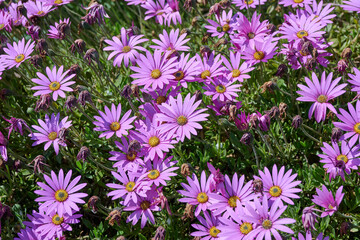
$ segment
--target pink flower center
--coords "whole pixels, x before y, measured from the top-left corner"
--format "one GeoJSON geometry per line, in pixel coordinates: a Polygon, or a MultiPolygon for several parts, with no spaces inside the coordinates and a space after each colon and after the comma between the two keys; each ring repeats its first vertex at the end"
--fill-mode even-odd
{"type": "Polygon", "coordinates": [[[150,137],[148,142],[151,147],[155,147],[159,145],[160,143],[160,139],[158,137],[154,136],[150,137]]]}
{"type": "Polygon", "coordinates": [[[217,238],[217,236],[221,231],[214,226],[209,229],[209,233],[212,237],[217,238]]]}
{"type": "Polygon", "coordinates": [[[64,219],[65,218],[61,217],[57,214],[56,214],[52,217],[52,221],[55,225],[59,225],[63,223],[64,219]]]}

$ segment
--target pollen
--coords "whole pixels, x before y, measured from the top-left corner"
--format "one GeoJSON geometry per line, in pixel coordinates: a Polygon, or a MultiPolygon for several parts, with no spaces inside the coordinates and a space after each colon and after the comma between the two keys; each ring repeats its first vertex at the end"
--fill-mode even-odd
{"type": "Polygon", "coordinates": [[[256,51],[253,56],[255,56],[253,57],[257,60],[262,60],[265,56],[264,52],[262,51],[256,51]]]}
{"type": "Polygon", "coordinates": [[[127,46],[124,46],[122,50],[123,53],[127,53],[131,51],[131,47],[127,46]]]}
{"type": "Polygon", "coordinates": [[[263,228],[266,229],[270,229],[272,226],[272,221],[271,221],[268,219],[267,219],[263,221],[262,224],[263,228]]]}
{"type": "Polygon", "coordinates": [[[55,140],[57,137],[57,132],[51,132],[48,134],[48,138],[51,140],[55,140]]]}
{"type": "Polygon", "coordinates": [[[204,203],[208,201],[208,197],[206,193],[204,192],[200,192],[197,197],[197,201],[200,203],[204,203]]]}
{"type": "Polygon", "coordinates": [[[246,235],[253,230],[253,228],[252,224],[251,224],[247,222],[243,222],[240,226],[240,230],[242,234],[246,235]]]}
{"type": "Polygon", "coordinates": [[[241,199],[237,196],[233,196],[229,198],[228,203],[230,206],[230,207],[235,208],[237,205],[236,201],[241,199]]]}
{"type": "Polygon", "coordinates": [[[220,84],[221,85],[216,86],[215,91],[216,89],[216,92],[220,93],[224,93],[226,91],[226,87],[224,85],[220,84]]]}
{"type": "Polygon", "coordinates": [[[327,102],[327,98],[328,99],[326,95],[321,95],[319,96],[318,96],[317,100],[319,103],[323,103],[327,102]]]}
{"type": "Polygon", "coordinates": [[[22,62],[25,58],[24,54],[20,54],[15,57],[15,61],[18,63],[22,62]]]}
{"type": "Polygon", "coordinates": [[[185,116],[182,115],[177,118],[177,123],[181,126],[183,126],[187,124],[188,120],[185,116]]]}
{"type": "Polygon", "coordinates": [[[251,32],[247,34],[249,38],[249,39],[253,39],[255,36],[256,35],[252,32],[251,32]]]}
{"type": "Polygon", "coordinates": [[[222,27],[223,32],[227,32],[231,29],[230,28],[229,24],[224,24],[222,27]]]}
{"type": "Polygon", "coordinates": [[[179,81],[183,79],[184,77],[184,72],[180,70],[174,73],[174,75],[176,80],[179,81]]]}
{"type": "Polygon", "coordinates": [[[236,69],[232,70],[232,77],[235,78],[240,76],[241,74],[240,70],[239,69],[236,69]]]}
{"type": "Polygon", "coordinates": [[[126,159],[129,161],[134,161],[137,156],[137,153],[135,152],[128,152],[126,155],[126,159]]]}
{"type": "Polygon", "coordinates": [[[163,103],[166,102],[167,98],[164,96],[159,96],[158,98],[157,96],[156,103],[159,105],[163,103]]]}
{"type": "Polygon", "coordinates": [[[300,38],[307,37],[308,36],[308,32],[304,30],[300,30],[302,31],[297,32],[297,37],[300,38]]]}
{"type": "Polygon", "coordinates": [[[151,76],[153,79],[157,79],[161,77],[162,74],[160,70],[158,69],[154,69],[153,71],[152,69],[151,76]]]}
{"type": "Polygon", "coordinates": [[[338,160],[336,161],[344,161],[342,162],[347,163],[349,159],[348,158],[346,155],[342,154],[338,155],[336,159],[338,160]]]}
{"type": "Polygon", "coordinates": [[[206,79],[208,79],[206,78],[211,76],[211,72],[208,70],[206,70],[201,73],[201,78],[205,80],[206,79]]]}
{"type": "Polygon", "coordinates": [[[142,210],[147,210],[150,206],[151,205],[149,201],[145,200],[146,201],[141,202],[140,206],[142,210]]]}
{"type": "Polygon", "coordinates": [[[358,134],[360,134],[360,121],[358,124],[357,122],[354,126],[354,131],[358,134]]]}
{"type": "Polygon", "coordinates": [[[51,82],[49,86],[50,90],[55,91],[59,89],[60,89],[61,86],[59,82],[55,81],[53,82],[51,82]]]}
{"type": "Polygon", "coordinates": [[[55,0],[54,3],[55,4],[62,4],[64,2],[61,0],[55,0]]]}
{"type": "Polygon", "coordinates": [[[129,181],[126,185],[126,189],[128,192],[132,192],[135,185],[135,182],[131,181],[129,181]]]}
{"type": "Polygon", "coordinates": [[[110,124],[110,128],[112,131],[116,131],[120,129],[121,127],[120,123],[118,122],[113,122],[110,124]]]}
{"type": "Polygon", "coordinates": [[[209,233],[212,237],[216,238],[217,236],[221,231],[214,226],[209,229],[209,233]]]}
{"type": "Polygon", "coordinates": [[[294,3],[301,3],[305,0],[294,0],[294,3]]]}
{"type": "Polygon", "coordinates": [[[154,136],[150,137],[148,142],[151,147],[155,147],[159,145],[160,143],[160,139],[158,137],[154,136]]]}
{"type": "Polygon", "coordinates": [[[55,199],[59,202],[63,202],[68,199],[68,192],[66,190],[62,189],[58,190],[55,193],[55,199]]]}
{"type": "Polygon", "coordinates": [[[149,171],[148,175],[147,175],[149,179],[153,180],[158,178],[160,176],[160,172],[158,170],[154,169],[150,171],[149,171]]]}
{"type": "Polygon", "coordinates": [[[55,225],[59,225],[63,223],[64,219],[65,218],[61,217],[57,214],[56,214],[52,217],[52,221],[55,225]]]}

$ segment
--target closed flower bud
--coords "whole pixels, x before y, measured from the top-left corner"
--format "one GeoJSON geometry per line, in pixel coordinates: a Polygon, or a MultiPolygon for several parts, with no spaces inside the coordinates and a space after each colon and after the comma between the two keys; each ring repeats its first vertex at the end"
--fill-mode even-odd
{"type": "Polygon", "coordinates": [[[92,48],[88,50],[87,51],[85,54],[84,59],[87,60],[89,65],[91,64],[92,60],[96,62],[97,63],[99,63],[99,54],[96,49],[92,48]]]}
{"type": "Polygon", "coordinates": [[[96,214],[98,210],[97,205],[97,204],[100,199],[98,196],[92,196],[88,201],[88,203],[87,204],[89,209],[91,209],[91,211],[95,214],[96,214]]]}
{"type": "Polygon", "coordinates": [[[181,30],[180,35],[185,34],[190,35],[191,33],[190,29],[186,28],[185,28],[181,30]]]}
{"type": "Polygon", "coordinates": [[[83,53],[85,49],[86,45],[85,41],[81,39],[77,39],[77,41],[76,39],[72,45],[71,45],[70,49],[73,54],[76,50],[79,53],[83,53]]]}
{"type": "Polygon", "coordinates": [[[216,14],[218,17],[221,7],[220,3],[215,3],[214,5],[210,7],[209,12],[207,16],[209,17],[214,14],[216,14]]]}
{"type": "Polygon", "coordinates": [[[18,171],[21,167],[21,161],[19,160],[15,160],[14,163],[14,167],[15,171],[18,171]]]}
{"type": "Polygon", "coordinates": [[[316,209],[315,210],[314,205],[313,205],[309,207],[305,207],[303,210],[302,217],[303,228],[304,226],[305,230],[310,230],[314,229],[316,230],[314,225],[317,221],[316,217],[318,217],[318,215],[313,211],[320,211],[316,209]]]}
{"type": "Polygon", "coordinates": [[[36,49],[43,55],[47,53],[48,51],[48,45],[45,39],[39,39],[36,44],[36,49]]]}
{"type": "Polygon", "coordinates": [[[6,218],[9,218],[13,216],[13,214],[11,212],[11,208],[9,206],[5,205],[0,202],[0,221],[6,222],[6,218]]]}
{"type": "Polygon", "coordinates": [[[337,69],[340,73],[344,73],[347,69],[348,68],[348,64],[346,60],[342,59],[340,59],[337,65],[337,69]]]}
{"type": "Polygon", "coordinates": [[[78,74],[80,73],[81,69],[79,65],[77,64],[75,64],[71,66],[69,70],[68,75],[69,76],[73,74],[79,75],[78,74]]]}
{"type": "Polygon", "coordinates": [[[51,98],[50,94],[44,94],[42,95],[41,95],[39,100],[37,100],[35,108],[35,111],[38,112],[41,110],[42,110],[46,111],[50,106],[52,102],[52,96],[51,98]]]}
{"type": "Polygon", "coordinates": [[[280,118],[284,119],[285,117],[286,119],[286,115],[288,108],[288,107],[286,103],[280,103],[279,106],[280,114],[280,118]]]}
{"type": "Polygon", "coordinates": [[[77,160],[82,160],[83,162],[87,160],[88,156],[90,155],[90,151],[86,146],[82,146],[78,154],[77,155],[77,160]]]}
{"type": "Polygon", "coordinates": [[[293,119],[292,123],[292,127],[296,129],[300,127],[302,125],[303,121],[302,117],[300,115],[296,115],[293,119]]]}
{"type": "Polygon", "coordinates": [[[263,184],[262,180],[258,179],[255,179],[253,182],[253,189],[254,193],[259,193],[263,194],[263,184]]]}
{"type": "Polygon", "coordinates": [[[183,163],[181,166],[181,175],[186,178],[188,176],[190,176],[191,172],[191,165],[188,163],[183,163]]]}
{"type": "MultiPolygon", "coordinates": [[[[198,17],[194,17],[192,20],[192,21],[191,25],[194,26],[195,26],[200,19],[200,17],[196,16],[198,17]]],[[[190,0],[190,1],[191,1],[192,0],[190,0]]]]}
{"type": "Polygon", "coordinates": [[[68,131],[70,131],[66,128],[61,128],[59,132],[59,137],[58,135],[59,140],[59,144],[61,144],[65,143],[67,135],[68,135],[68,131]]]}
{"type": "Polygon", "coordinates": [[[151,239],[153,240],[165,240],[165,228],[161,226],[159,226],[156,231],[154,238],[151,239]]]}
{"type": "Polygon", "coordinates": [[[255,113],[251,115],[250,118],[249,123],[250,121],[250,126],[252,129],[256,129],[259,123],[259,119],[257,114],[255,113]]]}
{"type": "Polygon", "coordinates": [[[113,226],[115,223],[115,222],[119,225],[121,224],[120,219],[121,221],[121,210],[119,209],[120,210],[114,209],[116,210],[111,211],[108,216],[105,220],[109,220],[109,225],[113,226]]]}
{"type": "Polygon", "coordinates": [[[39,25],[40,21],[40,17],[35,15],[34,15],[30,17],[29,20],[33,25],[39,25]]]}
{"type": "Polygon", "coordinates": [[[332,129],[331,141],[332,140],[334,142],[338,142],[340,138],[343,134],[343,131],[339,128],[336,127],[332,129]]]}
{"type": "Polygon", "coordinates": [[[69,95],[66,100],[65,103],[65,107],[66,109],[71,111],[72,113],[72,109],[77,106],[77,100],[75,96],[71,95],[69,95]]]}
{"type": "Polygon", "coordinates": [[[4,88],[0,90],[0,99],[4,101],[6,99],[6,95],[7,96],[11,95],[11,91],[8,89],[4,88]]]}
{"type": "Polygon", "coordinates": [[[27,15],[27,11],[26,7],[23,6],[25,5],[18,5],[16,9],[16,10],[19,15],[26,16],[27,15]]]}
{"type": "Polygon", "coordinates": [[[45,160],[46,160],[44,156],[40,155],[38,155],[38,156],[34,158],[32,162],[29,164],[33,164],[34,169],[34,173],[42,173],[43,171],[43,165],[50,166],[46,164],[45,165],[45,160]]]}
{"type": "Polygon", "coordinates": [[[66,38],[64,37],[70,33],[70,25],[65,22],[61,22],[57,27],[57,29],[59,32],[60,38],[62,39],[66,38]]]}
{"type": "Polygon", "coordinates": [[[91,104],[92,106],[93,104],[93,102],[91,98],[91,94],[86,90],[84,90],[79,93],[78,103],[80,103],[83,107],[87,105],[86,104],[87,102],[91,104]]]}
{"type": "Polygon", "coordinates": [[[202,94],[200,90],[196,90],[195,93],[195,97],[196,95],[195,100],[196,101],[202,100],[202,94]]]}
{"type": "Polygon", "coordinates": [[[224,38],[222,38],[218,40],[214,46],[216,48],[217,48],[221,45],[225,45],[229,42],[224,38]]]}
{"type": "Polygon", "coordinates": [[[125,85],[123,89],[122,88],[121,96],[125,98],[130,99],[131,97],[131,93],[132,91],[130,85],[125,85]]]}
{"type": "Polygon", "coordinates": [[[42,66],[42,57],[39,55],[33,55],[32,57],[31,55],[30,62],[34,67],[38,68],[42,66]]]}
{"type": "Polygon", "coordinates": [[[229,8],[231,5],[231,1],[227,0],[221,0],[220,3],[221,7],[224,9],[229,8]]]}
{"type": "Polygon", "coordinates": [[[310,71],[313,71],[311,70],[315,69],[316,65],[317,64],[316,59],[312,58],[308,58],[305,64],[305,68],[310,71]]]}
{"type": "Polygon", "coordinates": [[[351,225],[351,223],[347,222],[343,222],[341,225],[340,231],[340,235],[345,235],[349,232],[351,225]]]}
{"type": "Polygon", "coordinates": [[[348,60],[351,58],[352,54],[352,50],[349,48],[345,48],[341,54],[341,58],[348,60]]]}
{"type": "Polygon", "coordinates": [[[252,134],[248,132],[247,132],[245,133],[244,133],[240,140],[241,144],[242,142],[243,144],[248,146],[252,144],[253,138],[252,134]]]}
{"type": "Polygon", "coordinates": [[[275,25],[270,23],[270,24],[267,25],[267,29],[268,29],[270,34],[274,33],[276,30],[276,26],[275,25]]]}
{"type": "Polygon", "coordinates": [[[237,106],[235,104],[231,104],[229,108],[229,121],[233,121],[235,118],[237,114],[237,106]]]}
{"type": "Polygon", "coordinates": [[[207,56],[210,54],[211,54],[211,49],[207,46],[203,45],[205,46],[201,46],[200,49],[200,53],[202,57],[207,56]]]}
{"type": "Polygon", "coordinates": [[[287,65],[283,64],[280,64],[278,68],[276,74],[275,72],[275,76],[277,76],[281,77],[285,74],[287,73],[288,69],[287,65]]]}
{"type": "Polygon", "coordinates": [[[261,92],[261,93],[265,93],[267,91],[271,93],[273,93],[273,92],[276,88],[277,87],[275,83],[272,81],[268,81],[264,83],[260,88],[262,89],[261,92]]]}
{"type": "Polygon", "coordinates": [[[184,9],[189,12],[191,11],[193,4],[193,0],[185,0],[184,5],[184,9]]]}
{"type": "Polygon", "coordinates": [[[136,140],[131,140],[130,142],[127,150],[129,151],[127,152],[140,152],[141,150],[141,144],[136,140]]]}

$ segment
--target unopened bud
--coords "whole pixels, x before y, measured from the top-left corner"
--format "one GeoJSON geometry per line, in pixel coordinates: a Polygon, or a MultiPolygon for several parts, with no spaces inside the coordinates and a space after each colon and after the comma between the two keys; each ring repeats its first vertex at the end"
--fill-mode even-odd
{"type": "Polygon", "coordinates": [[[82,146],[78,154],[77,155],[77,160],[82,160],[83,162],[87,160],[88,156],[90,155],[90,151],[86,146],[82,146]]]}
{"type": "Polygon", "coordinates": [[[263,191],[263,182],[259,179],[255,179],[253,182],[253,189],[254,193],[261,193],[262,195],[263,191]]]}
{"type": "Polygon", "coordinates": [[[307,60],[305,64],[305,68],[310,71],[313,71],[311,70],[315,69],[316,65],[317,64],[316,59],[312,58],[311,58],[307,59],[307,60]]]}
{"type": "Polygon", "coordinates": [[[221,45],[225,45],[229,42],[224,38],[222,38],[218,40],[214,46],[216,47],[214,48],[217,48],[221,45]]]}
{"type": "Polygon", "coordinates": [[[303,121],[302,117],[300,115],[296,115],[293,119],[292,123],[292,127],[296,129],[300,127],[302,125],[303,121]]]}
{"type": "Polygon", "coordinates": [[[72,53],[74,53],[76,51],[80,53],[83,53],[85,49],[86,45],[85,41],[81,39],[76,39],[78,40],[75,40],[73,44],[72,44],[70,48],[72,53]]]}
{"type": "Polygon", "coordinates": [[[204,45],[205,46],[201,46],[200,49],[200,53],[202,57],[207,56],[210,54],[211,54],[211,50],[208,46],[204,45]]]}
{"type": "Polygon", "coordinates": [[[336,127],[332,129],[332,133],[331,138],[333,142],[338,142],[340,138],[343,134],[343,131],[339,128],[336,127]]]}
{"type": "Polygon", "coordinates": [[[83,107],[87,105],[86,104],[87,102],[91,104],[92,106],[93,104],[93,102],[91,98],[91,94],[86,90],[84,90],[80,92],[78,100],[78,104],[79,102],[83,107]]]}
{"type": "Polygon", "coordinates": [[[30,62],[34,67],[38,68],[42,66],[42,57],[39,55],[33,55],[32,57],[31,55],[30,62]]]}
{"type": "Polygon", "coordinates": [[[156,231],[154,238],[151,240],[165,240],[165,228],[161,226],[159,226],[156,231]]]}
{"type": "Polygon", "coordinates": [[[240,140],[241,144],[242,142],[243,144],[248,146],[252,144],[253,138],[252,134],[248,132],[247,132],[245,133],[244,133],[240,140]]]}
{"type": "Polygon", "coordinates": [[[285,74],[287,73],[288,69],[287,65],[283,64],[280,64],[278,68],[276,74],[275,72],[275,76],[277,76],[281,77],[285,74]]]}
{"type": "Polygon", "coordinates": [[[182,217],[181,218],[182,220],[186,220],[188,219],[193,220],[194,218],[194,212],[195,206],[188,203],[187,203],[182,217]]]}
{"type": "Polygon", "coordinates": [[[96,49],[92,48],[88,50],[87,51],[85,54],[84,59],[87,60],[89,65],[91,64],[92,60],[96,62],[97,63],[99,63],[99,54],[96,49]]]}
{"type": "Polygon", "coordinates": [[[100,199],[98,196],[92,196],[88,201],[88,208],[91,209],[91,210],[94,214],[97,213],[98,210],[97,205],[97,204],[100,199]]]}
{"type": "Polygon", "coordinates": [[[115,223],[116,222],[120,227],[121,221],[120,223],[121,217],[121,210],[116,210],[116,209],[112,211],[111,211],[108,216],[105,220],[109,220],[109,225],[113,226],[115,223]]]}
{"type": "Polygon", "coordinates": [[[146,92],[142,92],[142,97],[144,102],[152,102],[153,98],[150,94],[146,92]]]}
{"type": "Polygon", "coordinates": [[[75,96],[71,95],[69,95],[66,100],[65,103],[65,107],[66,109],[71,111],[72,113],[72,109],[77,106],[77,100],[75,96]]]}
{"type": "Polygon", "coordinates": [[[196,95],[195,100],[196,101],[202,100],[202,94],[200,90],[196,90],[195,93],[195,97],[196,95]]]}
{"type": "Polygon", "coordinates": [[[139,97],[140,89],[139,91],[139,86],[135,84],[132,84],[131,87],[131,92],[132,96],[137,97],[139,97]]]}
{"type": "Polygon", "coordinates": [[[235,104],[231,104],[229,108],[229,117],[228,119],[229,121],[233,121],[235,118],[237,114],[237,106],[235,104]]]}
{"type": "Polygon", "coordinates": [[[125,98],[130,99],[131,97],[131,93],[132,91],[130,85],[125,85],[123,89],[122,88],[121,96],[125,98]]]}
{"type": "Polygon", "coordinates": [[[264,83],[260,88],[262,89],[261,92],[261,93],[265,93],[267,91],[271,93],[273,93],[273,92],[276,88],[277,87],[275,83],[272,81],[268,81],[264,83]]]}
{"type": "Polygon", "coordinates": [[[46,111],[50,106],[52,102],[52,96],[51,98],[50,94],[44,94],[42,95],[41,95],[39,100],[37,100],[35,108],[35,111],[38,112],[41,110],[42,110],[46,111]]]}
{"type": "Polygon", "coordinates": [[[346,60],[342,59],[340,59],[337,65],[337,69],[340,73],[344,73],[347,69],[348,68],[348,64],[346,60]]]}
{"type": "Polygon", "coordinates": [[[288,108],[287,104],[282,102],[282,103],[279,104],[280,116],[282,119],[286,118],[286,115],[288,108]]]}
{"type": "Polygon", "coordinates": [[[191,165],[188,163],[183,163],[181,166],[181,175],[184,177],[190,176],[191,172],[191,165]]]}
{"type": "Polygon", "coordinates": [[[345,48],[341,54],[341,58],[349,60],[351,58],[352,54],[352,50],[349,48],[345,48]]]}

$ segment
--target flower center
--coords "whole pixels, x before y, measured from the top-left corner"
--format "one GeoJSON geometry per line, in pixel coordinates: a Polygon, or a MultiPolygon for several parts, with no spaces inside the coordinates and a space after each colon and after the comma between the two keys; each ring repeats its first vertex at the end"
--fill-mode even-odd
{"type": "Polygon", "coordinates": [[[184,72],[180,70],[174,73],[174,75],[176,80],[179,81],[183,79],[184,77],[184,72]]]}
{"type": "Polygon", "coordinates": [[[282,191],[280,187],[278,186],[272,186],[269,191],[270,195],[273,197],[279,197],[281,195],[282,191]]]}
{"type": "Polygon", "coordinates": [[[64,2],[61,0],[55,0],[54,3],[55,4],[62,4],[64,2]]]}
{"type": "Polygon", "coordinates": [[[206,70],[201,73],[201,78],[205,80],[206,79],[208,79],[206,78],[211,76],[211,72],[208,70],[206,70]]]}
{"type": "Polygon", "coordinates": [[[187,125],[188,119],[184,116],[182,115],[177,118],[177,123],[181,126],[185,125],[186,123],[187,125]]]}
{"type": "Polygon", "coordinates": [[[272,226],[272,222],[268,219],[267,219],[263,221],[262,224],[263,228],[266,229],[270,229],[272,226]]]}
{"type": "Polygon", "coordinates": [[[48,134],[48,138],[51,140],[55,140],[57,137],[57,132],[51,132],[48,134]]]}
{"type": "Polygon", "coordinates": [[[57,190],[55,193],[55,199],[60,202],[65,202],[63,201],[67,200],[68,196],[68,193],[63,189],[59,189],[61,190],[57,190]]]}
{"type": "Polygon", "coordinates": [[[128,152],[126,155],[126,159],[129,161],[134,161],[137,156],[136,152],[128,152]]]}
{"type": "Polygon", "coordinates": [[[294,3],[301,3],[305,0],[294,0],[294,3]]]}
{"type": "Polygon", "coordinates": [[[120,129],[121,127],[120,123],[118,122],[113,122],[110,124],[110,128],[112,131],[116,131],[120,129]]]}
{"type": "Polygon", "coordinates": [[[158,69],[156,69],[151,72],[151,77],[154,79],[158,79],[162,75],[160,70],[158,69]]]}
{"type": "Polygon", "coordinates": [[[251,0],[244,0],[244,3],[249,5],[253,3],[255,1],[251,0]]]}
{"type": "Polygon", "coordinates": [[[150,171],[149,171],[148,175],[147,175],[149,179],[153,180],[158,178],[160,176],[160,172],[158,170],[154,169],[150,171]]]}
{"type": "Polygon", "coordinates": [[[358,124],[357,122],[354,126],[354,131],[358,134],[360,134],[360,121],[358,124]]]}
{"type": "Polygon", "coordinates": [[[127,52],[131,51],[131,48],[128,46],[124,46],[122,50],[124,54],[125,53],[129,53],[127,52]]]}
{"type": "Polygon", "coordinates": [[[209,229],[209,234],[213,237],[217,237],[217,236],[221,231],[214,226],[209,229]]]}
{"type": "Polygon", "coordinates": [[[5,25],[4,24],[0,24],[0,30],[4,28],[5,25]]]}
{"type": "Polygon", "coordinates": [[[302,31],[297,32],[297,36],[298,38],[302,38],[308,36],[308,32],[304,30],[300,30],[302,31]]]}
{"type": "Polygon", "coordinates": [[[229,31],[230,29],[230,28],[229,24],[225,24],[222,26],[222,30],[225,32],[229,31]]]}
{"type": "Polygon", "coordinates": [[[197,201],[200,203],[204,203],[208,201],[208,197],[206,193],[204,192],[200,192],[197,197],[197,201]]]}
{"type": "Polygon", "coordinates": [[[319,103],[323,103],[327,102],[327,96],[323,95],[320,95],[317,99],[317,100],[319,103]]]}
{"type": "Polygon", "coordinates": [[[301,50],[299,52],[302,56],[306,56],[310,54],[308,53],[310,52],[301,50]]]}
{"type": "Polygon", "coordinates": [[[342,154],[340,155],[338,155],[336,159],[338,160],[336,161],[343,161],[345,163],[349,162],[348,161],[348,157],[346,155],[342,154]]]}
{"type": "Polygon", "coordinates": [[[129,181],[126,185],[126,189],[128,192],[132,192],[135,185],[135,182],[129,181]]]}
{"type": "Polygon", "coordinates": [[[59,89],[60,87],[60,83],[56,81],[52,82],[51,83],[49,86],[50,90],[55,91],[59,89]]]}
{"type": "Polygon", "coordinates": [[[330,209],[334,209],[334,208],[330,203],[328,207],[330,209]]]}
{"type": "Polygon", "coordinates": [[[251,32],[247,34],[249,38],[249,39],[253,39],[255,36],[256,35],[252,32],[251,32]]]}
{"type": "Polygon", "coordinates": [[[235,208],[237,205],[236,201],[241,199],[237,196],[233,196],[229,198],[228,203],[231,207],[235,208]]]}
{"type": "Polygon", "coordinates": [[[240,226],[240,230],[242,234],[246,235],[253,230],[252,224],[251,224],[247,222],[243,222],[240,226]]]}
{"type": "Polygon", "coordinates": [[[239,69],[236,69],[232,70],[232,76],[233,78],[237,77],[241,75],[241,73],[239,69]]]}
{"type": "Polygon", "coordinates": [[[158,137],[154,136],[150,137],[148,142],[151,147],[155,147],[159,145],[160,143],[160,139],[158,137]]]}
{"type": "Polygon", "coordinates": [[[159,105],[163,103],[166,102],[167,98],[164,96],[159,96],[158,98],[157,96],[156,103],[159,105]]]}
{"type": "Polygon", "coordinates": [[[220,93],[224,93],[226,91],[226,87],[224,85],[220,84],[221,85],[216,86],[216,92],[220,93]]]}
{"type": "Polygon", "coordinates": [[[61,217],[57,214],[56,214],[52,217],[52,221],[55,225],[59,225],[63,223],[64,219],[65,218],[61,217]]]}
{"type": "Polygon", "coordinates": [[[20,54],[15,57],[15,61],[18,63],[23,61],[25,57],[24,54],[20,54]]]}
{"type": "Polygon", "coordinates": [[[262,51],[256,51],[253,56],[255,56],[253,57],[257,60],[262,60],[265,56],[264,52],[262,51]]]}
{"type": "Polygon", "coordinates": [[[150,202],[146,200],[144,201],[140,204],[141,209],[143,210],[147,210],[150,206],[150,202]]]}
{"type": "Polygon", "coordinates": [[[44,13],[44,11],[38,11],[37,15],[43,15],[44,13]]]}

